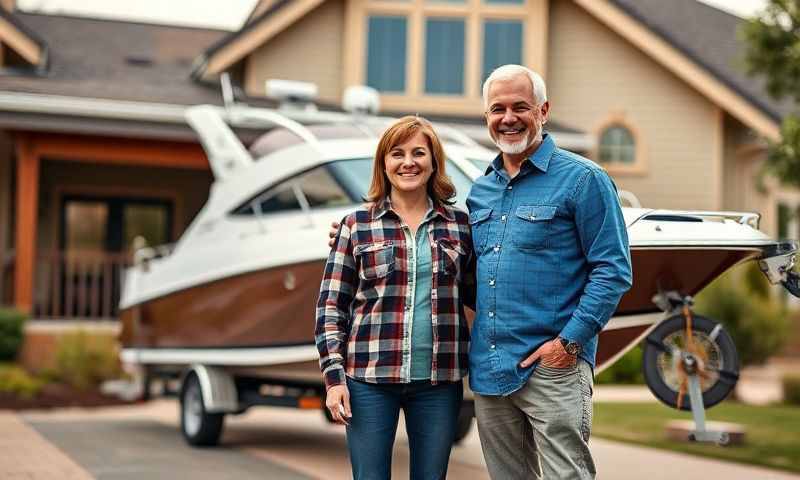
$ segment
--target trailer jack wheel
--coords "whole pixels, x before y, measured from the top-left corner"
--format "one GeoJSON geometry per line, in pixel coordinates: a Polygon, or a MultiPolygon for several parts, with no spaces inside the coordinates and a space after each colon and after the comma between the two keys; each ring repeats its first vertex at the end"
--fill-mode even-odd
{"type": "Polygon", "coordinates": [[[737,383],[739,375],[738,357],[735,346],[729,334],[717,323],[703,316],[694,315],[687,305],[683,310],[659,324],[647,337],[645,342],[643,365],[645,380],[650,390],[660,401],[673,408],[693,412],[696,429],[689,438],[696,441],[709,441],[722,444],[727,443],[724,432],[710,432],[705,429],[705,410],[719,403],[729,395],[737,383]]]}

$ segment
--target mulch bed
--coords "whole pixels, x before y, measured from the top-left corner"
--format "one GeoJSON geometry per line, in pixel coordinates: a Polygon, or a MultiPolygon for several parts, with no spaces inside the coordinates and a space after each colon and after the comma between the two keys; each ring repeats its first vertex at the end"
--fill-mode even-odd
{"type": "Polygon", "coordinates": [[[46,409],[68,407],[94,407],[128,405],[136,403],[136,401],[128,401],[115,397],[105,395],[96,390],[80,390],[65,384],[46,384],[36,396],[29,398],[23,398],[7,392],[0,392],[0,409],[22,410],[33,409],[46,409]]]}

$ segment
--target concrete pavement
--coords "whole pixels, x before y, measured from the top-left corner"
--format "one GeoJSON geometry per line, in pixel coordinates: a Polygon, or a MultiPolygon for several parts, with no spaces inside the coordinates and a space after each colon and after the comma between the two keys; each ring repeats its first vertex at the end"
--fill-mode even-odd
{"type": "MultiPolygon", "coordinates": [[[[343,429],[327,423],[319,412],[272,408],[254,408],[245,415],[227,418],[222,447],[215,449],[193,449],[186,446],[179,433],[177,403],[173,400],[158,400],[141,405],[90,410],[70,409],[47,412],[0,413],[0,478],[41,479],[104,479],[163,478],[268,478],[278,480],[321,478],[328,480],[350,479],[350,472],[343,429]]],[[[659,479],[705,480],[709,478],[787,480],[800,480],[800,476],[753,467],[593,439],[592,446],[601,480],[659,479]]],[[[449,474],[452,479],[488,479],[476,430],[453,450],[449,474]]],[[[408,478],[408,450],[404,431],[401,425],[394,454],[393,477],[399,479],[408,478]]]]}

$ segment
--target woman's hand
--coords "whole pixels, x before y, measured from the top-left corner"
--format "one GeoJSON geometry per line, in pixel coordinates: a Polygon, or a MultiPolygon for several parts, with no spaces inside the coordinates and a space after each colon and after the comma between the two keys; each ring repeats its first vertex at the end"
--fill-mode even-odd
{"type": "Polygon", "coordinates": [[[329,247],[333,247],[337,231],[338,231],[340,225],[339,223],[335,221],[331,223],[331,229],[329,232],[329,239],[328,243],[329,247]]]}
{"type": "Polygon", "coordinates": [[[329,411],[335,423],[343,425],[349,425],[349,421],[352,415],[350,404],[349,390],[345,384],[340,384],[331,387],[327,390],[326,399],[326,407],[329,411]]]}

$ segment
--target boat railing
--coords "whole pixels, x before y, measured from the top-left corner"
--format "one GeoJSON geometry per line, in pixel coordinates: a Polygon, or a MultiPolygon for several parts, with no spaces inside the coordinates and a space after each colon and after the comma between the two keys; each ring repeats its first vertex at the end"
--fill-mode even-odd
{"type": "Polygon", "coordinates": [[[175,243],[165,244],[150,247],[145,244],[147,243],[139,242],[138,239],[134,240],[134,245],[132,259],[132,264],[135,266],[145,266],[149,261],[166,257],[172,254],[176,245],[175,243]]]}
{"type": "Polygon", "coordinates": [[[68,319],[111,320],[116,319],[118,312],[118,305],[124,282],[124,269],[130,265],[130,256],[125,253],[119,253],[96,251],[50,251],[38,253],[34,283],[34,292],[33,317],[41,319],[68,319]]]}
{"type": "Polygon", "coordinates": [[[653,210],[641,218],[645,219],[667,215],[677,217],[684,216],[698,218],[704,221],[712,221],[723,222],[726,220],[731,220],[737,223],[749,226],[758,230],[761,215],[753,212],[717,211],[691,211],[669,210],[653,210]]]}

